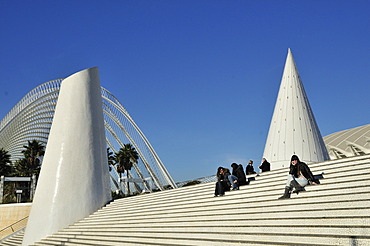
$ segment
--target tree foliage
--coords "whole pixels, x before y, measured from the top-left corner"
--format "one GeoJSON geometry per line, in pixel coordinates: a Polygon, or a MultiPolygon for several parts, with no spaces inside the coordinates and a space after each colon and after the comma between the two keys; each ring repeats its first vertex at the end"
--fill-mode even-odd
{"type": "Polygon", "coordinates": [[[183,187],[190,186],[202,183],[198,180],[193,180],[191,181],[190,181],[183,185],[183,187]]]}
{"type": "MultiPolygon", "coordinates": [[[[0,148],[0,175],[9,176],[28,177],[32,177],[35,173],[37,177],[41,168],[41,161],[42,157],[45,153],[45,148],[38,140],[27,141],[27,145],[23,145],[24,149],[20,152],[23,153],[24,157],[16,161],[12,164],[10,160],[10,155],[4,149],[0,148]]],[[[15,189],[23,189],[22,197],[22,201],[29,200],[29,192],[30,183],[25,181],[17,181],[15,182],[5,182],[4,187],[3,199],[3,203],[15,202],[16,200],[15,189]]]]}
{"type": "Polygon", "coordinates": [[[126,171],[130,171],[134,163],[138,163],[137,162],[139,158],[138,154],[135,148],[129,143],[128,144],[124,144],[124,146],[115,154],[114,158],[117,165],[117,172],[121,174],[122,172],[123,174],[126,169],[126,171]]]}
{"type": "MultiPolygon", "coordinates": [[[[138,153],[134,147],[129,143],[128,144],[124,144],[124,146],[120,148],[120,149],[117,153],[116,152],[114,157],[117,165],[117,171],[119,174],[121,179],[124,172],[125,171],[127,171],[127,178],[129,178],[129,172],[135,162],[136,164],[139,158],[139,157],[138,153]]],[[[128,194],[130,194],[130,190],[129,183],[127,180],[128,194]]]]}
{"type": "Polygon", "coordinates": [[[40,171],[41,167],[41,163],[40,159],[45,153],[45,148],[40,142],[36,140],[31,140],[33,141],[28,141],[28,145],[22,146],[25,148],[22,152],[24,156],[24,158],[17,161],[16,160],[15,167],[15,174],[18,176],[31,176],[34,174],[38,175],[40,171]]]}
{"type": "Polygon", "coordinates": [[[113,154],[113,152],[111,152],[109,146],[107,149],[107,156],[108,162],[109,170],[110,172],[112,167],[115,163],[115,158],[113,154]]]}
{"type": "Polygon", "coordinates": [[[12,162],[10,161],[10,157],[11,157],[5,149],[1,148],[0,149],[0,176],[7,176],[11,175],[13,171],[12,162]]]}

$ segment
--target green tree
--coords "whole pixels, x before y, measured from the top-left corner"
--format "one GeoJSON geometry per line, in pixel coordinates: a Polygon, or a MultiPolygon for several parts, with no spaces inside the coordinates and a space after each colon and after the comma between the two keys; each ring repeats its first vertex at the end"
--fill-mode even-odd
{"type": "Polygon", "coordinates": [[[17,175],[22,176],[31,176],[34,174],[38,175],[40,171],[41,167],[41,164],[40,157],[44,156],[45,152],[45,148],[40,142],[36,140],[31,140],[33,141],[28,141],[28,145],[23,146],[25,149],[21,152],[24,154],[24,158],[16,162],[15,165],[17,175]]]}
{"type": "MultiPolygon", "coordinates": [[[[119,174],[121,179],[121,177],[125,170],[127,171],[127,178],[129,178],[129,172],[135,162],[136,164],[139,158],[138,154],[135,148],[129,143],[128,144],[124,144],[124,145],[115,155],[115,161],[117,165],[117,171],[119,174]]],[[[129,182],[127,180],[128,194],[130,194],[129,182]]]]}
{"type": "Polygon", "coordinates": [[[183,185],[183,187],[190,186],[202,183],[198,180],[193,180],[191,181],[190,181],[183,185]]]}
{"type": "Polygon", "coordinates": [[[15,203],[16,201],[16,192],[15,194],[16,186],[16,182],[6,182],[4,183],[3,198],[3,204],[10,203],[15,203]]]}
{"type": "Polygon", "coordinates": [[[24,158],[18,160],[14,163],[15,175],[16,176],[27,177],[31,177],[33,173],[35,173],[29,166],[29,165],[26,159],[24,158]]]}
{"type": "Polygon", "coordinates": [[[113,154],[113,152],[111,152],[109,146],[107,149],[107,154],[108,162],[109,170],[110,172],[112,168],[111,165],[112,167],[115,163],[115,158],[113,154]]]}
{"type": "Polygon", "coordinates": [[[5,149],[1,148],[0,149],[0,176],[9,176],[13,172],[13,168],[11,164],[10,157],[11,157],[5,149]]]}

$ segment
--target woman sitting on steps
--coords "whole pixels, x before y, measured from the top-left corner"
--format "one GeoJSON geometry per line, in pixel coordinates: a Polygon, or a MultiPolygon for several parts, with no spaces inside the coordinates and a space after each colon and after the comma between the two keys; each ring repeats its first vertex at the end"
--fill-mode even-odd
{"type": "Polygon", "coordinates": [[[230,185],[231,185],[228,179],[229,174],[230,176],[230,172],[227,168],[219,167],[216,175],[218,181],[216,182],[215,193],[215,197],[218,196],[223,196],[225,193],[225,191],[230,191],[230,185]]]}
{"type": "Polygon", "coordinates": [[[281,199],[286,199],[290,198],[293,188],[296,189],[292,192],[297,194],[302,191],[305,191],[304,187],[309,183],[314,185],[317,184],[315,181],[314,177],[308,166],[304,162],[300,162],[298,156],[294,155],[291,158],[290,171],[287,180],[284,195],[278,198],[281,199]]]}

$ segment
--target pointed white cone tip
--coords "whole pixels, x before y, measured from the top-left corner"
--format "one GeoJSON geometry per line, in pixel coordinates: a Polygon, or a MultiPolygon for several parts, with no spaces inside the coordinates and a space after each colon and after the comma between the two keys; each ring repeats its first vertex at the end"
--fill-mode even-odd
{"type": "Polygon", "coordinates": [[[70,225],[94,212],[106,204],[111,198],[108,167],[107,162],[105,133],[99,76],[97,67],[81,71],[66,78],[62,83],[42,166],[34,199],[22,245],[29,245],[70,225]]]}
{"type": "Polygon", "coordinates": [[[296,80],[295,78],[299,78],[299,74],[297,69],[290,49],[288,49],[288,53],[281,83],[272,118],[263,156],[271,162],[271,169],[277,169],[286,166],[289,161],[292,154],[297,153],[301,160],[309,163],[327,160],[329,159],[326,148],[310,107],[309,102],[304,98],[307,98],[302,83],[300,79],[296,80]],[[289,75],[294,76],[284,76],[287,70],[289,75]],[[295,85],[292,89],[289,85],[295,85]],[[296,83],[290,83],[294,81],[296,83]]]}
{"type": "Polygon", "coordinates": [[[290,48],[288,48],[288,54],[287,52],[286,62],[285,66],[287,66],[288,61],[291,61],[294,65],[295,63],[292,52],[290,48]]]}

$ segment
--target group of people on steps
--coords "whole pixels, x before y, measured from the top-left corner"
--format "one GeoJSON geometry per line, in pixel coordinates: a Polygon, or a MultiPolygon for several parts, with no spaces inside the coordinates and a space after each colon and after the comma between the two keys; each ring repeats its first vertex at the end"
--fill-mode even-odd
{"type": "MultiPolygon", "coordinates": [[[[255,174],[252,160],[250,160],[246,168],[245,172],[242,164],[232,163],[231,166],[232,172],[227,168],[223,167],[219,167],[216,174],[217,180],[215,190],[215,196],[224,196],[226,191],[235,190],[239,190],[240,186],[249,184],[246,178],[246,174],[255,174]]],[[[263,157],[262,163],[259,167],[262,172],[270,171],[270,163],[263,157]]]]}
{"type": "MultiPolygon", "coordinates": [[[[254,170],[253,163],[251,159],[246,167],[246,171],[244,172],[242,164],[232,163],[231,166],[232,172],[227,168],[219,167],[216,174],[217,180],[215,190],[215,196],[224,196],[226,191],[235,190],[239,190],[240,186],[249,184],[245,175],[256,174],[254,170]]],[[[310,169],[306,163],[300,161],[297,155],[294,155],[291,157],[289,173],[287,179],[284,194],[278,199],[286,199],[290,198],[292,193],[297,193],[305,191],[305,186],[309,184],[315,185],[317,182],[314,177],[310,169]]],[[[263,172],[270,171],[270,164],[264,157],[261,164],[259,168],[263,172]]]]}

